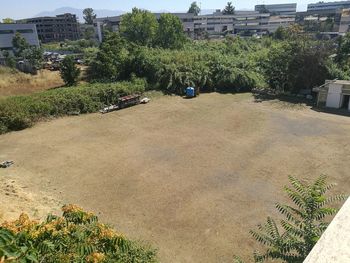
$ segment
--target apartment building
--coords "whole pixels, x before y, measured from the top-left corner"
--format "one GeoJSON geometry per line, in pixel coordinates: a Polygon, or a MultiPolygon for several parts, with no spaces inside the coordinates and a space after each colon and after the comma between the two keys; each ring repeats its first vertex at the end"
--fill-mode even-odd
{"type": "Polygon", "coordinates": [[[292,15],[296,13],[297,5],[296,3],[292,3],[290,4],[279,4],[261,5],[256,5],[255,7],[255,11],[262,13],[269,13],[272,15],[292,15]]]}
{"type": "Polygon", "coordinates": [[[225,33],[238,34],[260,34],[271,33],[275,32],[278,27],[287,27],[295,22],[295,15],[273,15],[272,17],[270,13],[263,13],[256,11],[236,11],[234,15],[224,15],[217,11],[211,15],[207,15],[199,16],[194,17],[194,29],[197,36],[201,31],[205,31],[210,35],[225,33]]]}
{"type": "Polygon", "coordinates": [[[345,9],[350,8],[350,1],[338,1],[336,2],[321,2],[309,4],[307,10],[309,12],[330,11],[334,11],[340,9],[345,9]]]}
{"type": "Polygon", "coordinates": [[[37,28],[37,31],[39,39],[42,43],[53,42],[58,42],[66,40],[76,40],[80,39],[80,35],[79,24],[76,15],[67,13],[66,14],[58,15],[54,17],[38,17],[25,19],[18,21],[24,23],[35,24],[37,28]]]}
{"type": "Polygon", "coordinates": [[[211,35],[220,34],[226,32],[235,34],[244,31],[252,31],[261,32],[262,26],[268,23],[269,14],[252,11],[236,11],[234,15],[223,15],[221,12],[217,11],[214,14],[197,16],[194,19],[194,29],[197,36],[202,31],[204,31],[211,35]]]}
{"type": "Polygon", "coordinates": [[[0,51],[13,51],[13,46],[12,41],[14,36],[17,32],[19,33],[25,38],[29,45],[34,46],[39,46],[39,41],[36,26],[35,24],[1,24],[0,22],[0,51]]]}

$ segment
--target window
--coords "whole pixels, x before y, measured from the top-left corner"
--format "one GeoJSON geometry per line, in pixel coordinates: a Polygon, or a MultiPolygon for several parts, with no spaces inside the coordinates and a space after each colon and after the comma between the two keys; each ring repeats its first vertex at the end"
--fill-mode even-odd
{"type": "Polygon", "coordinates": [[[12,34],[15,32],[12,30],[0,30],[0,34],[12,34]]]}
{"type": "Polygon", "coordinates": [[[23,33],[33,33],[33,30],[31,29],[20,29],[15,31],[18,31],[16,32],[23,33]]]}

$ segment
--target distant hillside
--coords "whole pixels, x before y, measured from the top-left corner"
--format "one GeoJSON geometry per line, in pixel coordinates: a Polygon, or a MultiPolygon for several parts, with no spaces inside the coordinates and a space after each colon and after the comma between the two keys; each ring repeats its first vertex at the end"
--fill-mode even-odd
{"type": "MultiPolygon", "coordinates": [[[[74,8],[70,7],[62,7],[51,11],[44,11],[37,14],[33,17],[48,16],[55,16],[60,14],[69,13],[76,14],[79,19],[79,22],[83,23],[84,22],[83,15],[83,9],[74,8]]],[[[126,13],[125,11],[119,10],[96,9],[95,9],[94,10],[97,15],[97,17],[104,17],[117,16],[126,13]]],[[[216,10],[214,9],[203,9],[201,12],[202,15],[211,14],[216,10]]],[[[157,10],[156,13],[165,13],[170,12],[172,11],[164,10],[157,10]]]]}
{"type": "MultiPolygon", "coordinates": [[[[56,9],[53,11],[46,11],[38,13],[35,17],[46,16],[54,16],[65,13],[69,13],[76,14],[79,19],[80,22],[84,22],[83,15],[83,9],[74,8],[68,7],[64,7],[56,9]]],[[[96,9],[94,9],[94,10],[98,17],[116,16],[122,14],[126,12],[119,10],[117,10],[96,9]]]]}

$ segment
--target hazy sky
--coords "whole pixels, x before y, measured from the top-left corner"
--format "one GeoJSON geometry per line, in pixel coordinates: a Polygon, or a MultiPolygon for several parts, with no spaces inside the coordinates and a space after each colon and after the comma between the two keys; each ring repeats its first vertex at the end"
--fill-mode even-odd
{"type": "MultiPolygon", "coordinates": [[[[29,17],[33,16],[42,11],[52,11],[55,9],[62,7],[69,7],[80,8],[91,7],[97,9],[105,9],[129,11],[134,6],[147,9],[154,11],[162,10],[175,11],[187,11],[187,10],[192,0],[112,0],[0,0],[0,19],[7,17],[10,17],[16,19],[29,17]]],[[[253,9],[255,4],[293,3],[297,2],[298,6],[298,10],[305,10],[308,3],[314,3],[320,0],[249,0],[235,0],[237,1],[232,1],[236,9],[253,9]]],[[[198,0],[197,3],[201,2],[202,9],[222,9],[228,0],[198,0]]]]}

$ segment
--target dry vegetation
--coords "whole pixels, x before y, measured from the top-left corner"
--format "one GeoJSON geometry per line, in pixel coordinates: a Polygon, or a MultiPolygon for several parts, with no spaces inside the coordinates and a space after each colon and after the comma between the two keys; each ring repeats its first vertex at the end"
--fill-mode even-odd
{"type": "Polygon", "coordinates": [[[28,94],[35,92],[57,87],[61,86],[64,84],[62,80],[58,71],[54,71],[42,70],[36,75],[32,75],[23,73],[16,70],[0,66],[0,97],[3,96],[19,95],[28,94]]]}
{"type": "Polygon", "coordinates": [[[0,135],[0,160],[15,160],[15,165],[8,169],[0,170],[1,185],[0,201],[12,207],[5,207],[3,218],[13,217],[16,209],[22,209],[23,195],[11,194],[13,184],[16,191],[20,188],[31,194],[36,202],[29,202],[26,211],[35,210],[35,205],[48,209],[58,200],[62,203],[75,203],[95,212],[104,222],[110,222],[129,237],[149,241],[158,248],[161,262],[231,262],[234,254],[249,256],[256,245],[248,232],[258,224],[264,222],[267,215],[276,216],[275,202],[284,202],[283,186],[288,184],[288,175],[313,180],[321,174],[329,175],[329,182],[338,183],[337,191],[349,195],[350,143],[350,118],[315,112],[305,107],[297,110],[286,107],[271,107],[271,102],[254,103],[250,94],[226,95],[211,93],[189,100],[174,96],[166,96],[153,99],[150,104],[138,106],[104,115],[92,114],[76,117],[66,117],[53,121],[40,123],[34,127],[23,131],[0,135]],[[12,180],[10,194],[6,195],[6,187],[12,180]],[[41,199],[42,195],[49,196],[50,200],[41,199]]]}

